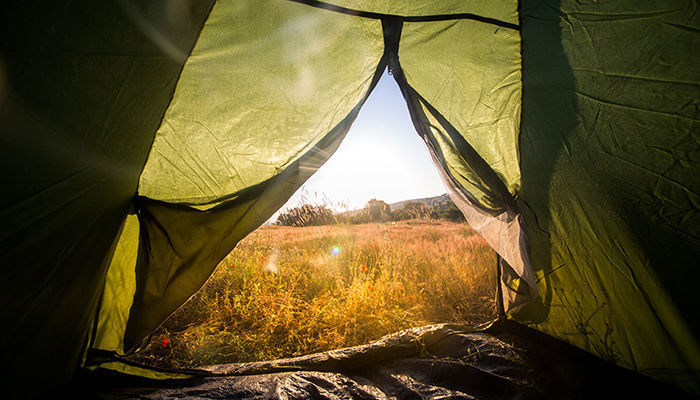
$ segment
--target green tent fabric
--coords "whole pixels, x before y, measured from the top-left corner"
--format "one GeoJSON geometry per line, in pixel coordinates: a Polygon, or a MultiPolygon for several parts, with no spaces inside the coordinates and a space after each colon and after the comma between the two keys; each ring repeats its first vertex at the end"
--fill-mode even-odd
{"type": "Polygon", "coordinates": [[[699,178],[700,21],[694,0],[652,2],[548,0],[444,2],[311,0],[153,1],[116,0],[105,2],[76,1],[20,3],[3,12],[0,41],[0,136],[3,148],[0,259],[5,274],[1,298],[7,327],[0,336],[5,347],[1,362],[3,381],[27,393],[47,393],[65,382],[95,354],[109,355],[102,367],[145,376],[159,374],[121,364],[118,356],[137,349],[154,329],[201,287],[218,263],[241,239],[268,219],[335,151],[386,67],[400,86],[412,118],[453,198],[468,221],[498,251],[501,300],[505,317],[577,347],[611,363],[700,395],[700,315],[693,297],[700,249],[699,178]],[[36,375],[46,377],[40,388],[34,383],[36,375]]]}
{"type": "Polygon", "coordinates": [[[520,143],[523,209],[530,223],[531,255],[542,296],[516,318],[622,366],[698,391],[700,316],[690,297],[698,250],[698,155],[698,89],[698,17],[692,2],[641,4],[617,2],[601,13],[596,4],[578,5],[563,3],[553,8],[546,4],[522,4],[523,68],[523,114],[520,143]],[[527,39],[538,38],[536,45],[527,39]]]}
{"type": "Polygon", "coordinates": [[[126,2],[107,3],[47,2],[17,4],[2,13],[2,77],[1,136],[3,152],[1,264],[6,275],[2,289],[3,320],[10,321],[0,335],[3,343],[2,378],[16,385],[32,387],[31,374],[38,373],[45,377],[45,387],[54,387],[69,378],[81,362],[81,348],[85,346],[104,285],[106,272],[122,223],[131,207],[139,175],[164,112],[167,108],[181,68],[199,32],[211,6],[199,1],[181,10],[174,10],[169,20],[162,12],[164,2],[142,5],[126,2]],[[154,35],[145,26],[159,33],[154,35]]]}

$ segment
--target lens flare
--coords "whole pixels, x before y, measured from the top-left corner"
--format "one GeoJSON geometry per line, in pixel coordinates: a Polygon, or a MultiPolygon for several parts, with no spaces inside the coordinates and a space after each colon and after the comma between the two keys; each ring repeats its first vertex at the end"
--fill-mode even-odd
{"type": "Polygon", "coordinates": [[[338,256],[340,252],[340,248],[337,246],[333,246],[331,250],[331,254],[335,256],[338,256]]]}

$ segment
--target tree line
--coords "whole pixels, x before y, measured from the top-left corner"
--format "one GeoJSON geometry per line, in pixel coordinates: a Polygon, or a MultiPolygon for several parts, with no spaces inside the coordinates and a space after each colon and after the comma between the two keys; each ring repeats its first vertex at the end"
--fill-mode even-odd
{"type": "Polygon", "coordinates": [[[443,220],[463,223],[465,219],[462,213],[451,200],[431,206],[418,201],[407,201],[402,208],[392,211],[389,205],[384,200],[371,199],[362,209],[355,213],[345,213],[337,214],[325,205],[319,205],[305,204],[288,210],[279,215],[276,222],[277,225],[292,226],[299,227],[338,224],[358,224],[376,222],[376,223],[414,219],[435,220],[443,220]]]}

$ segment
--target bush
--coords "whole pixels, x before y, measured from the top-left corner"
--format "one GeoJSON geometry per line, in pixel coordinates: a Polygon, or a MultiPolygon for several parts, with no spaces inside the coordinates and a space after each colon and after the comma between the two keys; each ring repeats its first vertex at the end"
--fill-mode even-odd
{"type": "Polygon", "coordinates": [[[431,209],[425,204],[421,202],[415,201],[407,201],[402,208],[393,212],[393,216],[395,221],[401,220],[414,219],[431,219],[431,209]]]}
{"type": "Polygon", "coordinates": [[[463,214],[451,200],[449,202],[441,204],[435,205],[431,210],[431,218],[434,219],[445,220],[455,222],[465,222],[465,218],[463,214]]]}
{"type": "Polygon", "coordinates": [[[276,222],[277,225],[300,227],[305,226],[313,226],[333,224],[337,222],[332,210],[322,205],[317,205],[305,204],[299,207],[293,208],[279,215],[276,222]]]}

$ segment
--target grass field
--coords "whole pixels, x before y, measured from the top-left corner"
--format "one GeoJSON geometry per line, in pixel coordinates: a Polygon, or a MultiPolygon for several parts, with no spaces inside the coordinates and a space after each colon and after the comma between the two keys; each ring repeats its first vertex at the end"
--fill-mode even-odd
{"type": "Polygon", "coordinates": [[[271,359],[306,354],[364,343],[405,328],[439,322],[480,322],[495,318],[495,254],[481,237],[475,234],[466,224],[415,220],[382,224],[340,225],[301,227],[264,226],[251,234],[223,261],[203,288],[160,327],[145,350],[130,359],[160,367],[189,367],[201,365],[271,359]]]}

